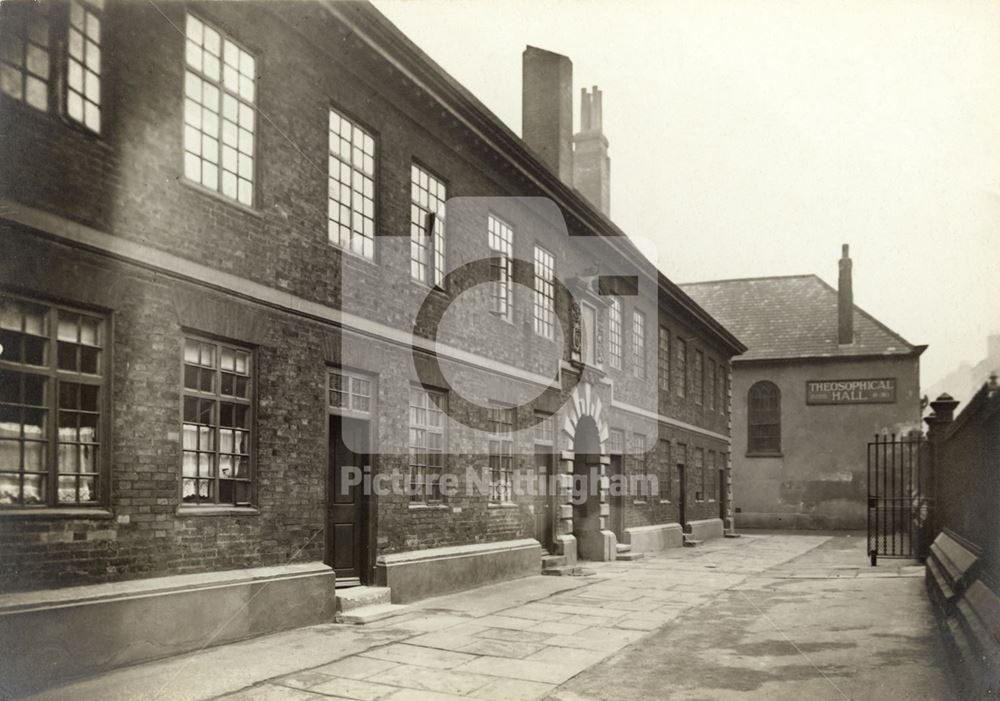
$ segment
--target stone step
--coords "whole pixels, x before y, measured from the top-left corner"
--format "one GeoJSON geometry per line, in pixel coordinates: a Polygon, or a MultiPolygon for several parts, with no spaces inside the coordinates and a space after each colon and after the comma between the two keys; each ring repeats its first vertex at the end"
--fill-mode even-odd
{"type": "Polygon", "coordinates": [[[345,612],[364,607],[391,603],[391,590],[387,587],[356,586],[337,590],[337,604],[336,608],[338,612],[345,612]]]}
{"type": "Polygon", "coordinates": [[[565,566],[567,562],[565,555],[548,555],[542,557],[542,566],[543,570],[555,567],[565,566]]]}
{"type": "Polygon", "coordinates": [[[592,570],[588,570],[582,567],[571,565],[564,565],[541,570],[541,574],[551,576],[591,576],[596,573],[592,570]]]}
{"type": "Polygon", "coordinates": [[[368,624],[398,615],[409,610],[410,606],[385,603],[375,605],[363,606],[340,612],[336,615],[336,621],[343,624],[362,625],[368,624]]]}
{"type": "Polygon", "coordinates": [[[644,553],[638,552],[618,552],[616,556],[616,560],[621,561],[632,561],[644,558],[644,553]]]}
{"type": "Polygon", "coordinates": [[[631,551],[631,544],[617,543],[616,548],[618,553],[626,553],[631,551]]]}

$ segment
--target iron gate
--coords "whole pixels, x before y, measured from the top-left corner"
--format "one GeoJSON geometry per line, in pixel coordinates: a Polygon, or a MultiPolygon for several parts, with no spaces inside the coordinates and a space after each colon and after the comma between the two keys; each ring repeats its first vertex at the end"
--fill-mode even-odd
{"type": "Polygon", "coordinates": [[[868,551],[872,566],[876,565],[878,557],[921,559],[926,557],[927,541],[925,537],[930,507],[928,495],[929,477],[927,466],[927,442],[918,434],[908,438],[893,436],[875,436],[874,442],[868,443],[868,551]]]}

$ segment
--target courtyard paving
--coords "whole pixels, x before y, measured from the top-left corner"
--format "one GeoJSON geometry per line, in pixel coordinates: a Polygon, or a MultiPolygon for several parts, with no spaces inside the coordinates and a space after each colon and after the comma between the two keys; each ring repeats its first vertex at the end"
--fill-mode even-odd
{"type": "Polygon", "coordinates": [[[922,589],[922,568],[911,563],[882,564],[874,570],[866,566],[863,535],[760,534],[709,542],[696,549],[679,549],[631,562],[592,563],[590,577],[531,577],[419,602],[402,615],[363,627],[328,624],[278,634],[123,669],[37,694],[35,700],[222,699],[229,701],[318,701],[331,698],[390,701],[464,699],[511,701],[547,698],[563,701],[654,698],[690,701],[756,698],[783,699],[952,698],[941,666],[929,607],[922,589]]]}

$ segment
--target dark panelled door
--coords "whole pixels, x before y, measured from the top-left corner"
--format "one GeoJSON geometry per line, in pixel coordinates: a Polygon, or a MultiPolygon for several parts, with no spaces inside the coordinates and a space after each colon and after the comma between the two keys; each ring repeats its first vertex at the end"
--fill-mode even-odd
{"type": "Polygon", "coordinates": [[[537,476],[541,480],[542,494],[541,498],[536,501],[536,527],[535,532],[536,538],[550,553],[554,544],[553,530],[554,522],[554,502],[555,498],[550,481],[553,475],[554,457],[551,446],[536,446],[536,462],[537,476]]]}
{"type": "Polygon", "coordinates": [[[369,424],[367,420],[330,415],[329,452],[329,469],[327,561],[334,569],[338,581],[356,579],[362,584],[367,583],[367,500],[360,485],[350,485],[347,477],[350,472],[344,468],[355,467],[360,469],[369,464],[368,446],[369,436],[369,424]]]}

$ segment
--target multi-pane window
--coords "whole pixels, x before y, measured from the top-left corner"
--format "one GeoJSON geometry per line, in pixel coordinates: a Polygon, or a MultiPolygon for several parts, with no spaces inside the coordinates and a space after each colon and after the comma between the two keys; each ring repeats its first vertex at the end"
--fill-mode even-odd
{"type": "Polygon", "coordinates": [[[645,314],[635,309],[632,316],[632,336],[633,374],[635,378],[644,379],[646,375],[645,348],[645,314]]]}
{"type": "Polygon", "coordinates": [[[696,349],[695,354],[695,362],[693,370],[694,399],[696,404],[703,404],[704,398],[704,381],[705,359],[702,351],[696,349]]]}
{"type": "Polygon", "coordinates": [[[707,501],[715,501],[717,478],[717,455],[715,451],[709,449],[708,454],[707,474],[704,481],[706,497],[707,501]]]}
{"type": "Polygon", "coordinates": [[[410,218],[411,248],[411,277],[418,281],[440,286],[443,282],[445,262],[445,214],[446,192],[444,183],[416,164],[411,164],[411,195],[410,218]]]}
{"type": "MultiPolygon", "coordinates": [[[[646,448],[647,450],[646,435],[635,433],[632,440],[632,474],[639,484],[643,485],[647,484],[647,461],[646,448]]],[[[646,496],[645,492],[636,492],[636,501],[643,501],[646,496]]]]}
{"type": "Polygon", "coordinates": [[[549,339],[553,339],[555,310],[554,297],[554,270],[555,264],[554,257],[549,251],[537,245],[534,249],[534,327],[535,333],[549,339]]]}
{"type": "Polygon", "coordinates": [[[657,364],[658,366],[658,386],[660,390],[669,391],[670,383],[670,336],[669,331],[666,327],[660,326],[658,336],[657,364]]]}
{"type": "Polygon", "coordinates": [[[420,386],[411,386],[409,402],[410,421],[409,438],[410,503],[441,502],[440,480],[444,459],[444,437],[445,395],[440,392],[427,390],[420,386]]]}
{"type": "Polygon", "coordinates": [[[623,365],[623,319],[622,302],[620,297],[615,296],[610,298],[610,302],[608,308],[608,322],[609,352],[610,364],[613,368],[622,369],[623,365]]]}
{"type": "Polygon", "coordinates": [[[251,350],[200,338],[184,338],[182,498],[185,503],[248,506],[252,499],[251,447],[252,443],[252,355],[251,350]]]}
{"type": "Polygon", "coordinates": [[[720,412],[725,413],[727,408],[725,391],[726,375],[726,366],[720,362],[718,366],[713,390],[716,396],[716,406],[720,412]]]}
{"type": "Polygon", "coordinates": [[[695,501],[704,501],[705,497],[705,476],[704,449],[699,447],[695,447],[693,457],[693,467],[695,475],[695,479],[700,482],[700,490],[695,492],[695,501]]]}
{"type": "Polygon", "coordinates": [[[49,107],[49,85],[51,77],[51,48],[53,44],[50,34],[49,2],[0,2],[0,90],[11,97],[24,102],[34,108],[46,112],[49,107]]]}
{"type": "Polygon", "coordinates": [[[66,111],[69,117],[95,132],[101,132],[101,23],[100,6],[104,0],[70,0],[67,52],[66,111]]]}
{"type": "Polygon", "coordinates": [[[494,404],[489,407],[489,434],[490,502],[505,503],[512,501],[514,411],[512,407],[494,404]]]}
{"type": "Polygon", "coordinates": [[[686,397],[688,388],[687,357],[688,357],[687,342],[684,338],[676,337],[677,359],[677,389],[679,397],[686,397]]]}
{"type": "Polygon", "coordinates": [[[767,381],[761,381],[754,384],[750,389],[748,395],[748,452],[752,454],[778,454],[781,450],[781,442],[780,391],[774,383],[767,381]]]}
{"type": "Polygon", "coordinates": [[[545,414],[541,412],[535,412],[536,422],[534,429],[534,439],[535,443],[549,445],[553,445],[555,438],[554,417],[550,414],[545,414]]]}
{"type": "Polygon", "coordinates": [[[669,501],[672,496],[672,482],[673,466],[671,463],[671,445],[669,440],[665,439],[659,440],[660,452],[660,459],[658,475],[659,498],[664,501],[669,501]]]}
{"type": "Polygon", "coordinates": [[[103,489],[101,472],[103,443],[102,416],[105,400],[103,351],[106,346],[104,321],[98,316],[4,296],[0,301],[0,414],[0,505],[33,505],[96,504],[103,489]]]}
{"type": "Polygon", "coordinates": [[[609,432],[609,443],[608,450],[609,454],[618,455],[622,455],[624,452],[624,432],[619,429],[611,429],[609,432]]]}
{"type": "Polygon", "coordinates": [[[374,258],[374,204],[375,144],[373,136],[365,129],[336,110],[331,109],[329,114],[328,205],[328,239],[333,244],[369,259],[374,258]]]}
{"type": "Polygon", "coordinates": [[[708,375],[706,381],[706,388],[707,408],[711,411],[715,411],[716,407],[716,391],[717,387],[716,376],[716,363],[714,359],[709,359],[708,364],[708,375]]]}
{"type": "Polygon", "coordinates": [[[507,321],[511,320],[513,286],[512,281],[512,247],[513,231],[507,223],[491,214],[488,218],[488,245],[491,257],[498,259],[495,265],[493,275],[491,299],[491,311],[507,321]]]}
{"type": "Polygon", "coordinates": [[[339,412],[354,413],[364,415],[371,415],[373,381],[371,377],[339,369],[331,369],[328,374],[328,405],[339,412]]]}
{"type": "Polygon", "coordinates": [[[211,25],[189,14],[186,27],[185,124],[185,177],[248,206],[253,204],[255,120],[255,58],[211,25]]]}

